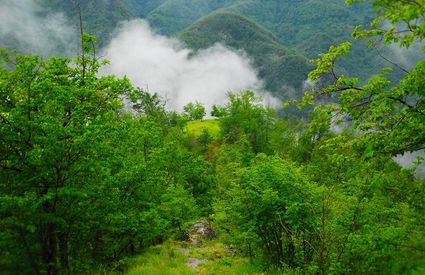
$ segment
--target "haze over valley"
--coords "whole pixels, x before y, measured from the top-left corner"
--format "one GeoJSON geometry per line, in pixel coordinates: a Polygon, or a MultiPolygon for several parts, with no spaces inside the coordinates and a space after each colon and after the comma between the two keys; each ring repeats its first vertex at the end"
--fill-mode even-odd
{"type": "MultiPolygon", "coordinates": [[[[180,109],[188,102],[197,100],[208,106],[223,103],[227,92],[248,89],[269,98],[268,102],[275,106],[284,100],[301,97],[307,76],[312,67],[308,60],[327,50],[330,45],[351,39],[350,32],[357,24],[362,24],[373,15],[372,9],[366,5],[356,5],[349,7],[339,0],[314,1],[268,1],[266,5],[261,1],[153,1],[109,0],[96,3],[92,1],[81,1],[81,7],[84,31],[97,37],[97,50],[102,58],[110,59],[109,72],[129,76],[134,85],[160,94],[167,99],[170,108],[180,109]]],[[[0,46],[45,56],[62,55],[74,56],[78,53],[79,33],[77,10],[74,1],[2,0],[2,11],[0,35],[0,46]]],[[[343,58],[337,67],[340,72],[351,74],[355,68],[356,76],[363,77],[371,73],[377,73],[386,61],[367,49],[363,41],[356,42],[349,58],[343,58]]],[[[419,55],[418,49],[406,53],[394,47],[383,52],[397,52],[395,62],[412,65],[419,55]]]]}

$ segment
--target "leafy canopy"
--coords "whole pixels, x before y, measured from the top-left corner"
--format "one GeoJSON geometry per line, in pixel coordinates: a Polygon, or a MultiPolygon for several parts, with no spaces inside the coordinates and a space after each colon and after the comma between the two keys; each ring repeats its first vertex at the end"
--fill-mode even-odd
{"type": "MultiPolygon", "coordinates": [[[[305,96],[304,103],[312,103],[313,96],[332,95],[338,97],[338,105],[330,105],[326,108],[322,108],[322,112],[345,114],[353,121],[353,125],[360,131],[359,145],[370,151],[378,151],[395,155],[400,153],[416,151],[425,148],[425,61],[420,59],[411,71],[403,69],[406,75],[399,83],[392,83],[387,77],[389,69],[384,69],[380,74],[370,77],[366,84],[360,85],[358,78],[351,78],[338,73],[335,69],[335,61],[348,53],[351,45],[348,41],[338,46],[331,46],[328,53],[322,54],[315,61],[317,68],[308,75],[311,80],[316,81],[331,79],[331,84],[319,89],[313,89],[311,93],[305,96]]],[[[383,41],[387,44],[399,43],[403,47],[409,47],[414,43],[423,43],[425,31],[424,17],[425,13],[425,1],[374,1],[374,5],[378,18],[371,23],[371,29],[356,28],[353,34],[355,38],[374,38],[383,41]],[[384,22],[390,24],[390,28],[386,28],[384,22]]]]}

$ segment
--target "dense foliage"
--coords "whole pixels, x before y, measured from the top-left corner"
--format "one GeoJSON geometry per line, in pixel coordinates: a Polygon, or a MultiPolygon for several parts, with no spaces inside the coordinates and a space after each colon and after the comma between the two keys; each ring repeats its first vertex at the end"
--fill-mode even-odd
{"type": "Polygon", "coordinates": [[[295,95],[295,90],[299,91],[302,87],[308,73],[311,68],[306,58],[297,52],[289,49],[285,47],[270,33],[245,17],[226,12],[216,12],[197,21],[189,28],[178,34],[178,38],[194,50],[205,49],[217,43],[221,43],[236,50],[241,49],[245,51],[253,60],[255,67],[258,68],[259,77],[264,80],[266,89],[279,97],[287,99],[295,95]]]}
{"type": "MultiPolygon", "coordinates": [[[[209,165],[199,156],[195,155],[180,145],[182,138],[180,126],[170,127],[176,121],[170,117],[156,115],[162,113],[161,104],[155,108],[142,108],[150,115],[134,118],[122,112],[122,95],[131,92],[134,99],[143,98],[152,101],[142,106],[155,106],[155,97],[148,97],[131,87],[128,81],[115,79],[111,76],[97,78],[97,60],[79,59],[75,63],[65,58],[54,58],[44,61],[36,57],[29,57],[2,51],[0,129],[1,136],[0,165],[1,178],[0,185],[1,270],[8,272],[41,273],[75,272],[88,269],[94,264],[113,263],[127,253],[131,253],[161,239],[170,228],[178,227],[202,212],[196,205],[195,194],[200,201],[212,179],[208,176],[209,165]]],[[[207,208],[208,199],[197,204],[207,208]]]]}
{"type": "Polygon", "coordinates": [[[46,1],[41,1],[41,5],[46,8],[46,13],[50,11],[61,12],[65,12],[68,17],[71,24],[75,24],[75,27],[78,27],[78,8],[76,8],[77,3],[80,6],[81,14],[84,24],[84,31],[92,34],[99,38],[98,48],[104,46],[111,38],[113,32],[120,22],[132,19],[136,17],[132,10],[121,0],[104,0],[100,1],[88,0],[72,0],[68,1],[48,0],[46,1]]]}
{"type": "MultiPolygon", "coordinates": [[[[262,105],[260,99],[251,92],[229,93],[227,105],[213,107],[214,120],[194,122],[207,127],[190,132],[188,121],[202,118],[206,109],[198,102],[187,104],[184,114],[167,111],[161,97],[132,87],[129,81],[111,76],[98,76],[99,62],[93,56],[93,37],[86,35],[82,37],[85,54],[75,59],[53,57],[47,60],[3,50],[0,55],[0,271],[9,274],[34,273],[38,274],[87,273],[124,269],[123,259],[167,239],[184,237],[187,224],[202,217],[210,219],[219,235],[227,244],[236,247],[238,253],[261,262],[263,271],[275,270],[287,274],[420,274],[425,272],[424,180],[415,177],[412,170],[404,170],[391,158],[397,154],[424,149],[424,88],[425,71],[422,59],[400,82],[392,83],[382,74],[370,78],[366,84],[339,74],[334,66],[337,59],[349,51],[349,42],[333,47],[316,60],[316,69],[310,73],[310,79],[319,83],[300,103],[300,107],[314,103],[323,96],[328,97],[315,104],[309,121],[277,116],[275,111],[262,105]],[[333,124],[342,119],[348,126],[336,132],[333,124]],[[330,98],[338,98],[338,104],[323,104],[330,98]],[[220,130],[215,131],[211,125],[218,125],[220,130]]],[[[414,42],[424,41],[424,1],[388,1],[374,0],[378,20],[387,20],[391,26],[388,30],[375,23],[368,29],[356,28],[355,37],[383,38],[386,43],[408,47],[414,42]]]]}

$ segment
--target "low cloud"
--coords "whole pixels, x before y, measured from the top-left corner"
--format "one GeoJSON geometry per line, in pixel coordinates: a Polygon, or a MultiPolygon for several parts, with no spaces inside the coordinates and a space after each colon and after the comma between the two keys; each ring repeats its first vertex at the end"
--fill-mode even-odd
{"type": "Polygon", "coordinates": [[[405,169],[410,169],[414,168],[414,172],[416,176],[417,177],[421,179],[425,179],[425,162],[421,162],[420,164],[416,166],[415,163],[418,159],[418,157],[423,158],[425,157],[425,151],[421,149],[421,151],[412,152],[408,153],[404,153],[403,155],[399,155],[393,158],[399,165],[405,169]]]}
{"type": "Polygon", "coordinates": [[[102,73],[128,77],[134,85],[149,91],[158,93],[167,99],[168,107],[181,112],[183,106],[189,102],[200,101],[209,109],[212,104],[224,104],[227,100],[226,94],[231,91],[236,92],[247,89],[253,90],[267,99],[268,104],[275,105],[275,99],[262,91],[262,81],[258,78],[256,70],[252,67],[250,59],[243,53],[234,51],[217,44],[207,49],[200,51],[195,54],[190,50],[185,48],[178,40],[165,37],[154,33],[146,22],[141,20],[136,20],[122,24],[116,32],[115,36],[102,54],[110,61],[110,65],[104,68],[102,73]]]}
{"type": "MultiPolygon", "coordinates": [[[[388,61],[394,64],[405,70],[409,71],[413,69],[419,60],[425,59],[425,54],[423,48],[425,45],[423,41],[415,40],[408,48],[404,47],[401,47],[399,43],[393,43],[389,45],[382,45],[379,51],[382,56],[388,61]]],[[[394,26],[387,21],[384,22],[380,28],[387,30],[391,29],[394,26]]],[[[405,29],[409,27],[404,24],[398,24],[397,27],[399,29],[405,29]]]]}
{"type": "Polygon", "coordinates": [[[41,5],[35,0],[0,0],[0,47],[15,48],[19,51],[30,54],[37,53],[44,56],[57,55],[69,55],[75,52],[79,39],[75,30],[71,28],[64,15],[60,13],[50,13],[46,14],[41,5]]]}
{"type": "Polygon", "coordinates": [[[409,71],[413,69],[419,60],[425,59],[425,55],[422,49],[425,45],[423,43],[415,42],[408,48],[402,47],[396,44],[389,45],[389,51],[391,54],[391,56],[388,56],[387,59],[402,67],[404,69],[409,71]]]}

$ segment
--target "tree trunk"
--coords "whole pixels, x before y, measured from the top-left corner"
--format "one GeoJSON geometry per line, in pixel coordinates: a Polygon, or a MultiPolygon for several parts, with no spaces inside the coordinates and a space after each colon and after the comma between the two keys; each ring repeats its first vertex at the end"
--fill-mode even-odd
{"type": "Polygon", "coordinates": [[[62,270],[67,270],[69,266],[68,259],[68,238],[67,234],[61,234],[59,237],[59,243],[60,257],[60,261],[62,270]]]}
{"type": "Polygon", "coordinates": [[[55,225],[51,223],[49,223],[46,228],[45,243],[43,247],[43,254],[46,266],[47,272],[47,274],[52,275],[57,274],[58,272],[56,263],[57,257],[57,239],[55,229],[55,225]]]}

